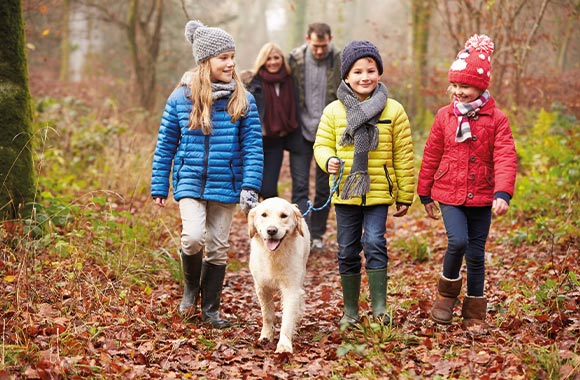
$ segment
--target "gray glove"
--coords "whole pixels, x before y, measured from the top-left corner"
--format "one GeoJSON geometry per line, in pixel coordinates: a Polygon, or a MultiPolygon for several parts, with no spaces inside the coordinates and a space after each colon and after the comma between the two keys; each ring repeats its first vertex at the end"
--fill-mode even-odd
{"type": "Polygon", "coordinates": [[[243,189],[241,190],[240,199],[240,206],[243,212],[247,214],[248,214],[250,210],[258,205],[258,195],[254,190],[248,189],[243,189]]]}

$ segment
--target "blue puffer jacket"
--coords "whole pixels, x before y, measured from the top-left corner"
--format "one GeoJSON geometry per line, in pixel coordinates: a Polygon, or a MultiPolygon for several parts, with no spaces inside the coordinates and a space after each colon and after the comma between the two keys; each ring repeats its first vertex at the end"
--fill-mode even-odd
{"type": "Polygon", "coordinates": [[[167,198],[169,191],[169,178],[172,170],[173,197],[178,201],[183,198],[190,198],[227,203],[238,203],[241,189],[251,189],[259,192],[261,188],[263,169],[263,153],[260,121],[254,98],[248,91],[249,110],[246,116],[233,123],[227,111],[227,102],[229,98],[223,98],[215,101],[212,110],[212,125],[213,131],[211,135],[204,135],[200,129],[189,130],[189,115],[192,107],[191,101],[187,96],[189,89],[183,85],[174,90],[167,101],[162,118],[152,166],[151,195],[155,198],[167,198]]]}

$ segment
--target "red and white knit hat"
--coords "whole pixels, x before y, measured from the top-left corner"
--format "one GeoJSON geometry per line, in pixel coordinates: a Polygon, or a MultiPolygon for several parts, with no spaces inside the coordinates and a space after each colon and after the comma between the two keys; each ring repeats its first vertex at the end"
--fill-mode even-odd
{"type": "Polygon", "coordinates": [[[465,48],[459,52],[455,60],[451,66],[448,73],[448,79],[450,83],[461,83],[471,85],[480,89],[485,90],[488,88],[491,75],[491,56],[494,50],[494,44],[490,38],[486,35],[481,35],[475,34],[466,41],[465,48]]]}

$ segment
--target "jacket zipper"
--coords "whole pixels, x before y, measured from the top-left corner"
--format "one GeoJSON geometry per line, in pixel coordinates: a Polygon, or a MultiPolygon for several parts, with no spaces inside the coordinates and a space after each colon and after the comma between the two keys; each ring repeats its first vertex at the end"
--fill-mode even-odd
{"type": "Polygon", "coordinates": [[[393,183],[388,172],[388,169],[386,165],[383,166],[386,176],[386,178],[388,182],[389,189],[389,193],[392,199],[393,195],[393,183]]]}

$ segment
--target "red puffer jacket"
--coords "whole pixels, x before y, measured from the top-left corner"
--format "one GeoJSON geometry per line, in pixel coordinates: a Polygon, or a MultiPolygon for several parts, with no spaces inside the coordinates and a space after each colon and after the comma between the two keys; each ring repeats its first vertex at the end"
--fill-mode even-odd
{"type": "Polygon", "coordinates": [[[459,120],[453,113],[453,104],[443,107],[438,111],[425,147],[418,183],[418,196],[429,197],[443,204],[473,206],[491,206],[495,193],[504,192],[513,197],[517,165],[517,159],[514,141],[507,116],[500,110],[496,108],[494,99],[490,98],[489,102],[485,105],[476,117],[470,120],[472,139],[459,143],[454,141],[459,120]]]}

